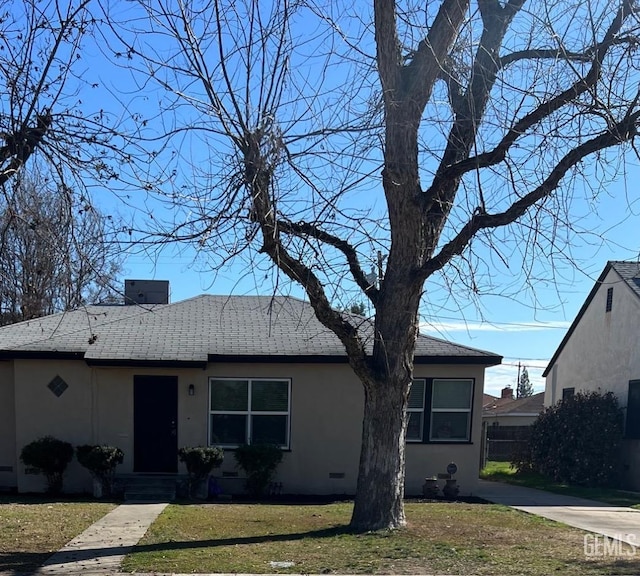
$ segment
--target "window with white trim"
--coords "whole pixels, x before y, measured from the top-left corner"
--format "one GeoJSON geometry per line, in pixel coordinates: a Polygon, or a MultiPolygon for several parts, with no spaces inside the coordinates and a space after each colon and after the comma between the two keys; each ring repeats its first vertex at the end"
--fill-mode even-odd
{"type": "Polygon", "coordinates": [[[470,441],[470,433],[473,390],[473,381],[466,379],[434,379],[432,383],[431,404],[429,435],[429,440],[441,442],[454,441],[470,441]]]}
{"type": "Polygon", "coordinates": [[[422,379],[413,380],[409,395],[407,411],[407,433],[406,438],[408,442],[421,442],[423,438],[425,398],[426,384],[426,380],[422,379]]]}
{"type": "Polygon", "coordinates": [[[247,379],[211,378],[209,382],[209,443],[226,447],[234,447],[246,443],[250,444],[265,443],[276,444],[286,449],[289,445],[290,389],[291,382],[287,379],[247,379]]]}

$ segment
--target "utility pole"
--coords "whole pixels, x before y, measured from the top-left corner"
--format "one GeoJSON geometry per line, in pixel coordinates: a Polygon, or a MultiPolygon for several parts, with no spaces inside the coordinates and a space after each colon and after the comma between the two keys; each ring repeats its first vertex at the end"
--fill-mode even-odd
{"type": "Polygon", "coordinates": [[[385,254],[385,257],[379,249],[377,252],[378,281],[378,285],[379,289],[382,285],[383,275],[383,265],[384,261],[387,257],[385,254]]]}
{"type": "Polygon", "coordinates": [[[520,398],[520,382],[521,368],[521,364],[522,363],[518,362],[518,372],[516,384],[516,398],[520,398]]]}

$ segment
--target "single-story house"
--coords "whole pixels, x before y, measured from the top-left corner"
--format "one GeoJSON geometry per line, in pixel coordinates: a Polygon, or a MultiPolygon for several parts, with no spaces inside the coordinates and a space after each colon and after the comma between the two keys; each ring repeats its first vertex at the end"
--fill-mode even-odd
{"type": "Polygon", "coordinates": [[[497,461],[510,461],[517,446],[528,440],[531,426],[544,408],[544,391],[527,397],[513,398],[513,388],[507,387],[502,390],[501,398],[496,398],[492,401],[487,401],[483,407],[483,422],[486,433],[487,451],[486,459],[497,461]]]}
{"type": "Polygon", "coordinates": [[[604,268],[543,373],[546,378],[545,405],[549,406],[574,393],[591,391],[614,392],[625,413],[625,438],[623,445],[624,482],[629,488],[640,489],[640,268],[640,262],[610,261],[604,268]]]}
{"type": "MultiPolygon", "coordinates": [[[[232,452],[241,442],[277,442],[286,453],[276,475],[283,493],[316,494],[351,494],[355,492],[361,437],[364,389],[349,367],[341,342],[317,321],[309,304],[293,297],[203,295],[179,302],[159,304],[154,282],[126,281],[143,287],[127,305],[90,306],[0,328],[0,487],[16,487],[20,492],[43,490],[43,478],[26,470],[19,457],[23,445],[48,434],[74,444],[111,444],[123,449],[126,458],[117,471],[128,474],[173,474],[185,472],[177,457],[178,447],[217,444],[225,449],[225,462],[217,472],[228,491],[242,489],[232,452]]],[[[415,381],[411,395],[406,461],[406,494],[420,494],[425,477],[444,472],[451,461],[458,465],[457,478],[463,492],[471,493],[476,485],[480,456],[482,402],[485,367],[500,363],[499,355],[422,335],[418,339],[415,360],[415,381]]],[[[65,475],[66,491],[89,491],[91,486],[89,474],[74,461],[65,475]]]]}
{"type": "MultiPolygon", "coordinates": [[[[513,398],[513,395],[496,398],[492,401],[486,403],[483,408],[483,420],[490,427],[499,427],[503,428],[516,427],[528,427],[535,421],[544,408],[544,391],[527,397],[517,398],[513,398]]],[[[504,390],[512,391],[511,387],[504,390]]]]}

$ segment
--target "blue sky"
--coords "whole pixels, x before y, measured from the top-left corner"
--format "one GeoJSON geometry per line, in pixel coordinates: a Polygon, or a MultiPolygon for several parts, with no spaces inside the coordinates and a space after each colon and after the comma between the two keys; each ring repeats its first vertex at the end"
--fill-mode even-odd
{"type": "MultiPolygon", "coordinates": [[[[608,259],[637,259],[640,252],[640,206],[635,189],[640,177],[640,171],[630,149],[625,173],[609,184],[598,185],[608,179],[586,166],[582,175],[575,179],[566,199],[571,208],[573,223],[581,232],[561,231],[568,246],[553,270],[543,261],[529,272],[529,285],[523,285],[522,260],[528,251],[512,240],[505,252],[514,256],[513,261],[490,260],[495,254],[480,251],[485,264],[483,282],[477,295],[456,284],[457,278],[450,267],[443,275],[427,283],[421,317],[421,332],[504,355],[504,365],[489,370],[485,388],[488,393],[497,393],[506,385],[515,386],[519,362],[527,366],[536,391],[542,391],[544,383],[540,375],[608,259]]],[[[171,301],[178,301],[205,292],[220,294],[268,294],[275,291],[303,297],[302,291],[279,280],[263,261],[237,260],[220,270],[213,271],[206,256],[187,246],[171,246],[160,252],[128,254],[124,264],[124,278],[153,278],[171,281],[171,301]]],[[[86,84],[104,87],[113,95],[120,90],[120,95],[109,103],[109,94],[99,90],[82,94],[87,108],[113,107],[112,113],[118,117],[117,104],[128,98],[129,111],[153,112],[155,106],[167,101],[161,90],[141,90],[127,79],[126,67],[119,70],[105,64],[102,51],[94,44],[82,53],[87,64],[83,79],[86,84]]],[[[136,219],[147,213],[159,218],[163,208],[137,200],[145,195],[132,196],[129,207],[99,188],[93,196],[98,206],[109,212],[116,212],[126,219],[134,209],[139,210],[136,219]]],[[[374,175],[367,187],[359,189],[349,199],[356,207],[361,198],[382,197],[378,170],[372,170],[374,175]]],[[[209,150],[209,157],[189,156],[192,172],[185,171],[177,177],[190,184],[189,177],[198,178],[198,170],[205,161],[216,161],[215,155],[209,150]]],[[[182,143],[189,153],[198,140],[189,134],[182,143]]],[[[315,61],[308,57],[308,81],[314,80],[315,61]]],[[[342,77],[336,74],[328,85],[333,91],[342,77]]],[[[612,173],[619,166],[613,152],[610,159],[612,173]]],[[[181,120],[184,108],[180,108],[170,120],[181,120]]],[[[217,166],[224,166],[225,156],[220,152],[217,166]]],[[[373,162],[380,159],[374,152],[371,158],[373,162]]],[[[214,163],[209,173],[216,173],[214,163]]]]}
{"type": "MultiPolygon", "coordinates": [[[[422,311],[421,331],[426,334],[504,355],[503,365],[488,369],[484,391],[498,396],[502,388],[509,385],[515,388],[519,362],[527,368],[536,393],[544,390],[543,371],[592,287],[608,260],[637,260],[640,253],[640,216],[633,213],[633,207],[624,200],[626,184],[638,180],[640,171],[632,166],[627,177],[612,184],[606,193],[618,199],[603,206],[594,215],[594,221],[600,222],[602,246],[582,246],[576,241],[576,252],[580,246],[580,266],[562,271],[565,280],[537,292],[540,301],[534,309],[528,302],[529,298],[518,298],[494,296],[479,297],[482,314],[472,310],[465,315],[447,312],[430,316],[426,307],[422,311]]],[[[268,294],[273,288],[272,276],[253,272],[243,262],[220,272],[201,270],[202,264],[195,260],[192,250],[169,248],[155,257],[132,256],[126,260],[125,269],[126,277],[165,279],[171,281],[171,301],[177,301],[205,292],[217,294],[268,294]]],[[[497,270],[496,284],[512,282],[512,277],[497,270]]],[[[302,293],[296,286],[284,290],[302,298],[302,293]]]]}

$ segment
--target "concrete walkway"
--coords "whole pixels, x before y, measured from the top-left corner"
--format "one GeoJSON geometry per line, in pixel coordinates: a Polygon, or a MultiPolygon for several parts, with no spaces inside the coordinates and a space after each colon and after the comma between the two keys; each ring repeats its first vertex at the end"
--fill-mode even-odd
{"type": "Polygon", "coordinates": [[[505,505],[529,513],[534,514],[584,530],[607,536],[634,546],[640,546],[640,511],[631,508],[615,506],[601,502],[496,482],[480,480],[478,488],[474,495],[492,502],[505,505]]]}
{"type": "Polygon", "coordinates": [[[146,503],[142,504],[122,504],[92,525],[47,560],[44,565],[35,572],[33,576],[98,575],[117,574],[124,557],[139,541],[152,523],[166,507],[166,503],[146,503]]]}

